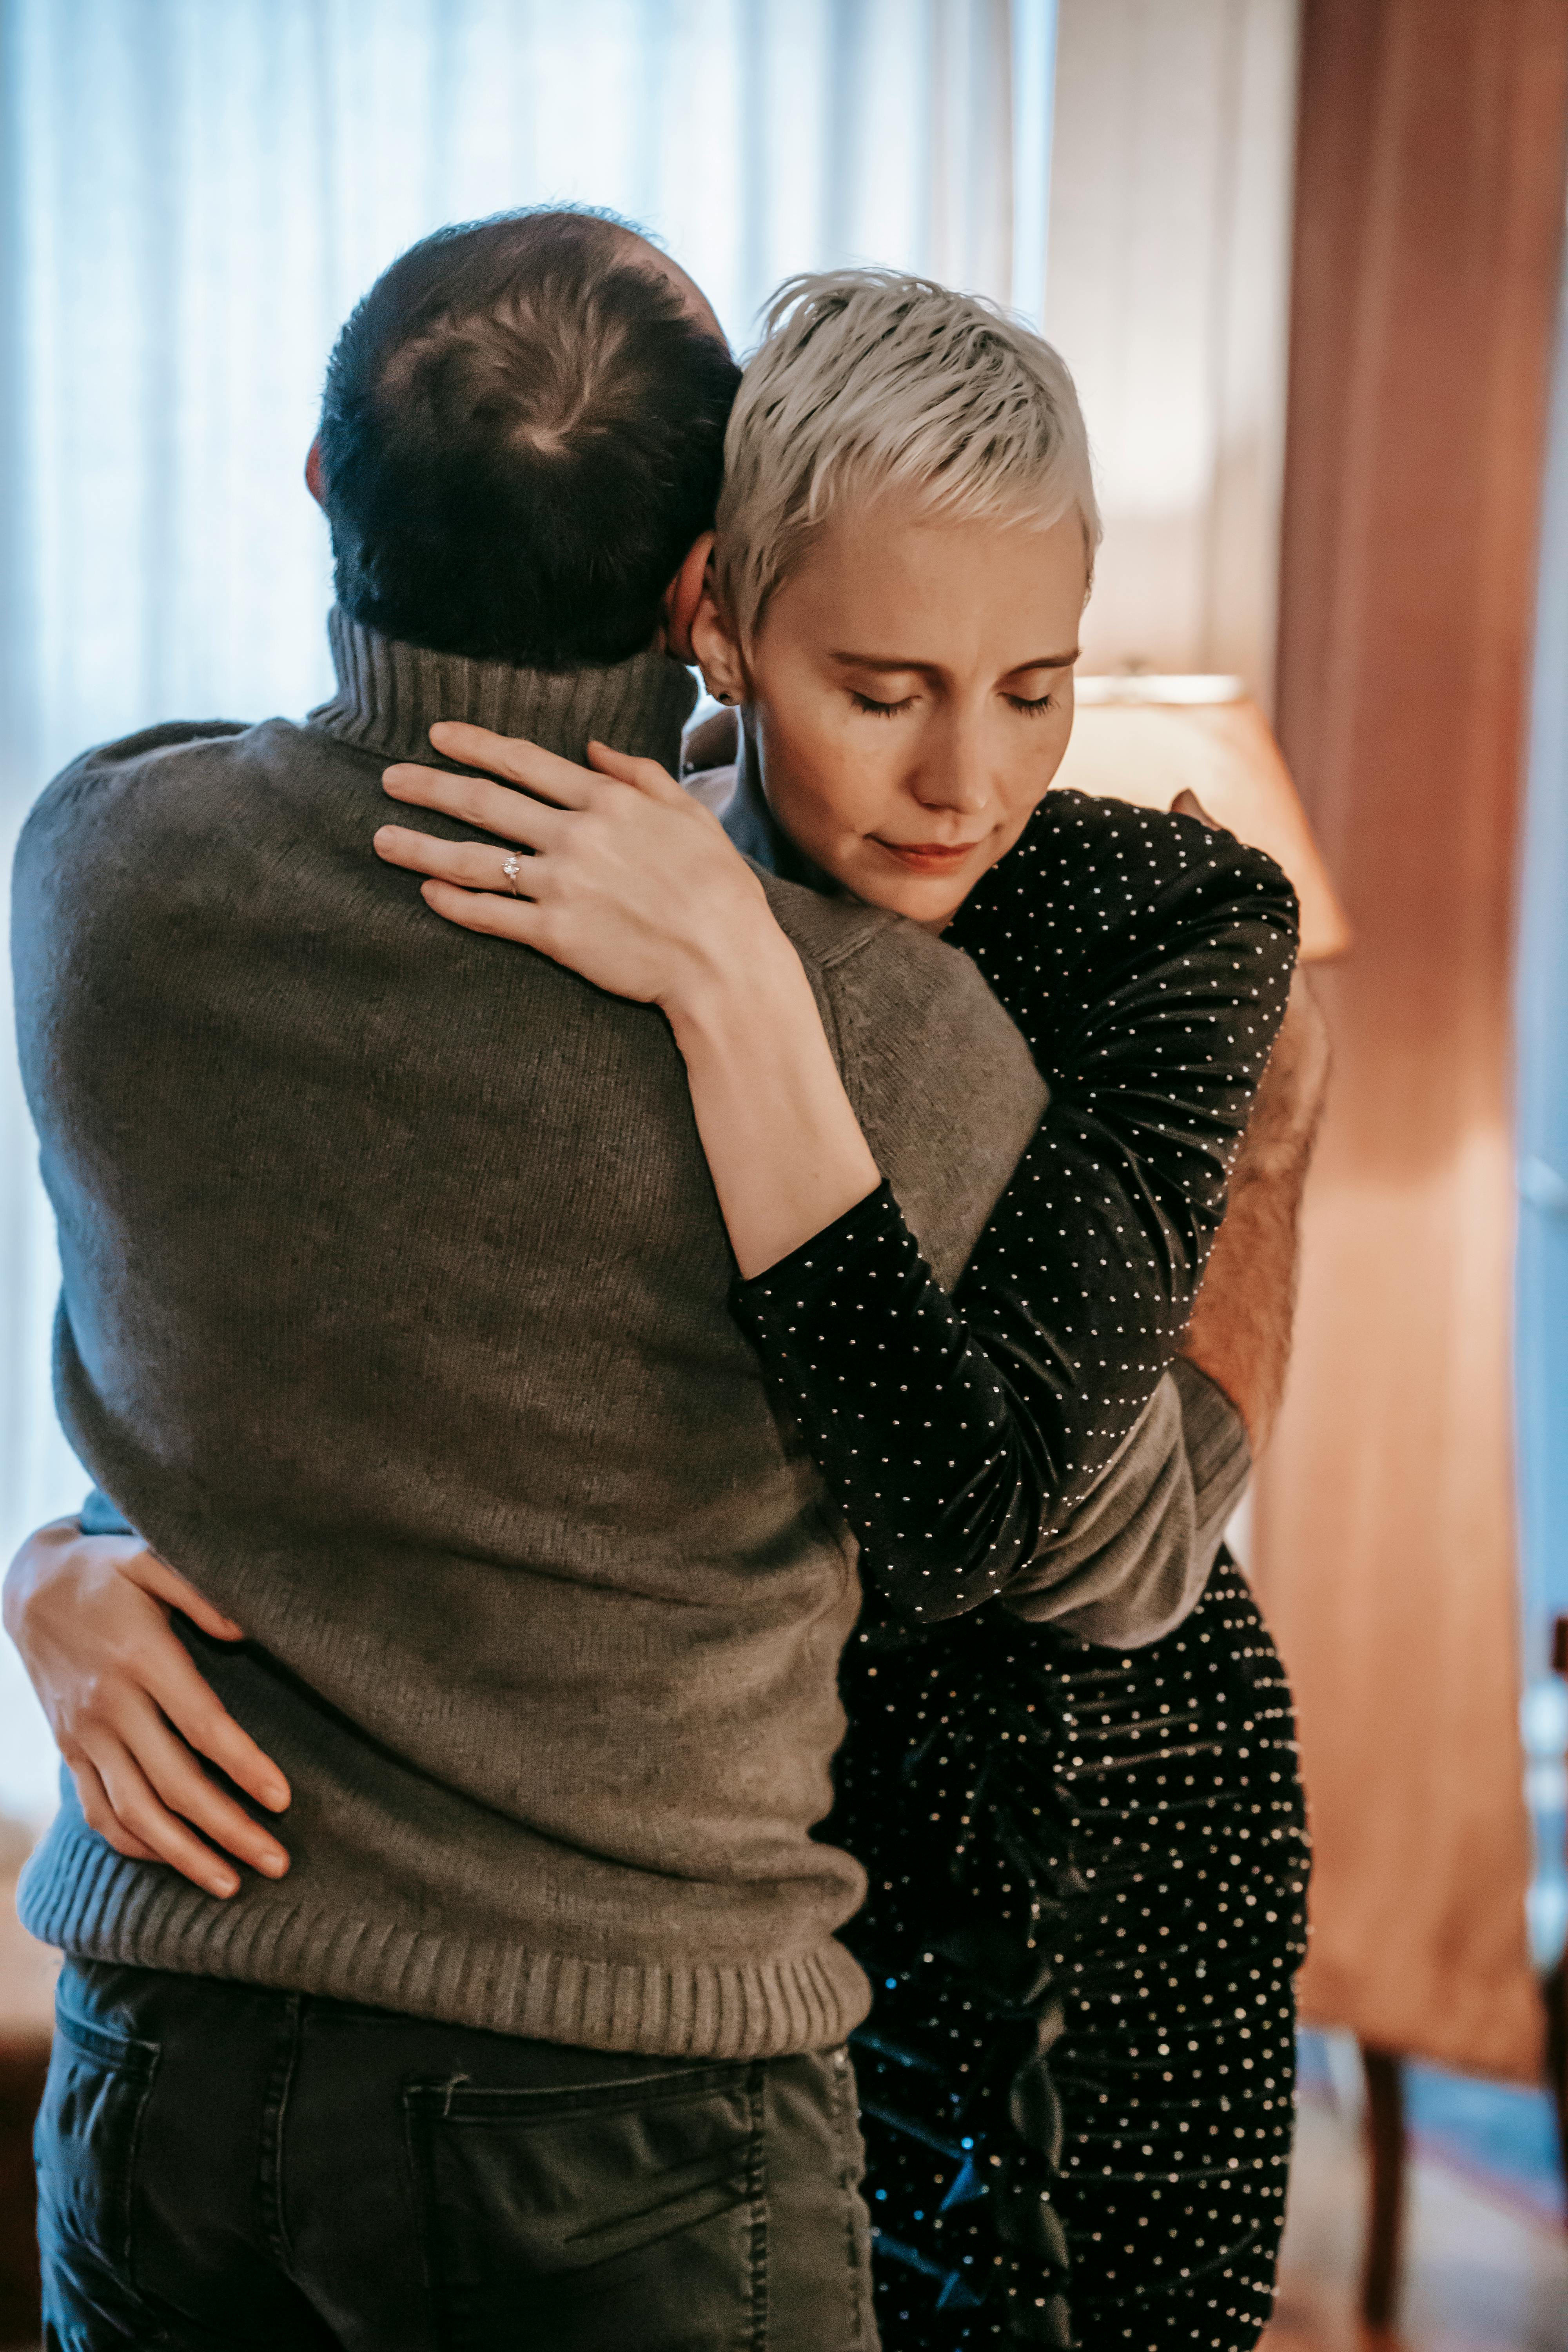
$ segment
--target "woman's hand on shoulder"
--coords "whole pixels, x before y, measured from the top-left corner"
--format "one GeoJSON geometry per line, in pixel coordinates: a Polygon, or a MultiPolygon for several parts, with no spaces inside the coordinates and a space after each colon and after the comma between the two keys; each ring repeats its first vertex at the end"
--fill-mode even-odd
{"type": "Polygon", "coordinates": [[[422,894],[434,911],[461,927],[531,947],[609,992],[679,1014],[729,982],[777,931],[762,885],[714,818],[658,764],[592,743],[584,768],[524,741],[462,723],[433,726],[430,740],[441,755],[487,774],[458,774],[405,762],[388,768],[383,781],[390,797],[434,811],[517,846],[436,837],[397,824],[379,828],[374,845],[383,860],[425,877],[422,894]]]}

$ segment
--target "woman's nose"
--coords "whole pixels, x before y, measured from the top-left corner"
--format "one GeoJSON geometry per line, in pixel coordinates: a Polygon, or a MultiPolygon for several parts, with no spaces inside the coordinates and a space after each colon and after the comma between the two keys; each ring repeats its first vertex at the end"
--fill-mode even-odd
{"type": "Polygon", "coordinates": [[[977,736],[963,729],[952,729],[947,739],[921,766],[912,783],[914,796],[924,808],[951,810],[963,814],[975,814],[984,809],[991,797],[990,780],[982,745],[977,736]]]}

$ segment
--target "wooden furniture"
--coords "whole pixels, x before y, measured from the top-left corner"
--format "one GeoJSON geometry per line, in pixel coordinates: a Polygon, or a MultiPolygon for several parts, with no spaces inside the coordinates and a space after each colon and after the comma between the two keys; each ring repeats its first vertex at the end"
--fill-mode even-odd
{"type": "MultiPolygon", "coordinates": [[[[1362,2283],[1362,2315],[1370,2326],[1392,2326],[1398,2309],[1405,2204],[1408,2145],[1405,2120],[1402,2061],[1397,2053],[1360,2045],[1365,2086],[1364,2137],[1367,2163],[1366,2243],[1362,2283]]],[[[1564,2182],[1568,2184],[1568,1954],[1564,1954],[1542,1981],[1546,2020],[1546,2080],[1554,2103],[1564,2182]]],[[[1552,1656],[1552,1671],[1568,1679],[1568,1614],[1555,1619],[1552,1656]]],[[[1568,2200],[1565,2197],[1564,2222],[1568,2225],[1568,2200]]]]}
{"type": "Polygon", "coordinates": [[[15,1916],[15,1878],[30,1843],[26,1833],[0,1816],[0,2347],[37,2347],[40,2336],[32,2130],[47,2069],[58,1956],[26,1936],[15,1916]]]}
{"type": "MultiPolygon", "coordinates": [[[[1563,1955],[1545,1980],[1548,2074],[1556,2108],[1559,2145],[1564,2179],[1568,2183],[1568,1953],[1563,1955]]],[[[1554,1621],[1552,1670],[1568,1681],[1568,1615],[1560,1615],[1554,1621]]]]}
{"type": "Polygon", "coordinates": [[[1361,2290],[1362,2314],[1372,2327],[1391,2326],[1397,2308],[1401,2274],[1405,2201],[1406,2144],[1402,2061],[1397,2053],[1363,2047],[1361,2052],[1365,2090],[1364,2129],[1368,2178],[1367,2236],[1361,2290]]]}
{"type": "Polygon", "coordinates": [[[36,2346],[40,2331],[32,2144],[33,2123],[43,2091],[49,2046],[47,2033],[0,2036],[0,2347],[36,2346]]]}

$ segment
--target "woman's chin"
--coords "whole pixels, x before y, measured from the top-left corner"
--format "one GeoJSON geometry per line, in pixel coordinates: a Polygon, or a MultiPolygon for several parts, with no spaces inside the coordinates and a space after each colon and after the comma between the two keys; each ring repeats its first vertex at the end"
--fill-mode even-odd
{"type": "Polygon", "coordinates": [[[879,844],[869,840],[848,842],[839,840],[802,852],[824,878],[862,903],[892,912],[928,928],[941,929],[950,922],[984,872],[965,869],[922,872],[889,854],[879,844]]]}
{"type": "Polygon", "coordinates": [[[889,872],[887,860],[878,860],[879,871],[862,873],[851,886],[861,899],[929,928],[942,929],[952,920],[978,877],[959,879],[950,875],[938,877],[889,872]]]}

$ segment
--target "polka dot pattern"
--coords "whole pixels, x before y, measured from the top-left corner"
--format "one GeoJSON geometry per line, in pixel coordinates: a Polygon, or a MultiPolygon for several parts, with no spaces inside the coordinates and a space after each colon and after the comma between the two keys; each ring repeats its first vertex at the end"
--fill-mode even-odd
{"type": "Polygon", "coordinates": [[[1226,1203],[1227,1176],[1288,997],[1298,929],[1294,892],[1272,860],[1191,819],[1053,792],[1010,855],[966,904],[948,936],[972,954],[1028,1041],[1050,1088],[1050,1104],[950,1299],[935,1283],[887,1186],[756,1279],[735,1285],[734,1304],[867,1556],[882,1598],[912,1623],[933,1623],[993,1598],[1084,1496],[1131,1430],[1179,1343],[1226,1203]]]}
{"type": "Polygon", "coordinates": [[[1241,1573],[1223,1559],[1194,1615],[1159,1644],[1121,1654],[987,1609],[924,1641],[870,1627],[852,1645],[844,1677],[851,1720],[829,1834],[867,1862],[872,1893],[847,1937],[877,1988],[875,2011],[856,2043],[877,2251],[877,2307],[886,2352],[1024,2343],[1151,2352],[1251,2352],[1269,2315],[1289,2160],[1294,2071],[1293,1974],[1304,1952],[1308,1853],[1289,1692],[1241,1573]]]}
{"type": "Polygon", "coordinates": [[[1294,2053],[1293,1972],[1303,1952],[1307,1852],[1289,1691],[1243,1579],[1223,1562],[1195,1613],[1164,1642],[1125,1656],[1012,1618],[994,1599],[1110,1462],[1178,1345],[1225,1203],[1226,1180],[1288,994],[1296,941],[1295,896],[1273,862],[1197,822],[1054,792],[947,934],[972,955],[1026,1037],[1051,1091],[1048,1110],[950,1300],[934,1283],[887,1186],[735,1297],[791,1415],[860,1540],[870,1603],[843,1677],[850,1724],[829,1835],[867,1863],[871,1895],[849,1934],[878,1993],[858,2048],[876,2242],[879,2316],[887,2352],[1015,2343],[1153,2352],[1250,2352],[1268,2315],[1289,2153],[1294,2053]]]}

